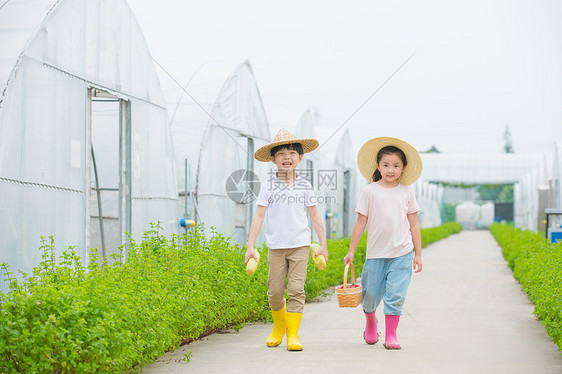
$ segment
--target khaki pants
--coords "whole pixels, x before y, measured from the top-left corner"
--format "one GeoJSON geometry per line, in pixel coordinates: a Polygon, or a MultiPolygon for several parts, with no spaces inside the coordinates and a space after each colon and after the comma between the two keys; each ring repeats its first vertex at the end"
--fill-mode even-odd
{"type": "Polygon", "coordinates": [[[270,308],[275,311],[281,310],[285,304],[285,289],[289,298],[287,306],[287,312],[296,313],[302,313],[304,309],[305,298],[304,285],[306,280],[309,250],[309,246],[303,246],[303,247],[287,249],[269,249],[268,254],[269,269],[268,286],[268,295],[270,308]]]}

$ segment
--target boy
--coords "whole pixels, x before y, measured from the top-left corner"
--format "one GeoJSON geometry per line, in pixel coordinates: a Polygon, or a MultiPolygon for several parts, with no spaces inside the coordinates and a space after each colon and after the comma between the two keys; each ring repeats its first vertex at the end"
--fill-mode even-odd
{"type": "Polygon", "coordinates": [[[268,279],[268,298],[274,321],[273,331],[266,340],[266,345],[270,347],[278,346],[282,341],[283,337],[287,332],[287,350],[292,351],[301,351],[302,347],[297,333],[300,325],[305,300],[304,285],[306,278],[309,248],[311,243],[311,233],[308,225],[307,212],[320,242],[320,249],[315,256],[323,255],[327,261],[328,254],[325,234],[321,218],[316,207],[315,198],[312,187],[309,182],[296,174],[295,169],[301,161],[304,153],[310,152],[318,147],[319,143],[314,139],[298,139],[285,129],[280,129],[273,142],[257,150],[253,156],[259,161],[274,163],[278,171],[266,182],[262,186],[257,201],[258,206],[251,225],[245,258],[245,264],[251,258],[259,259],[253,247],[265,217],[267,215],[266,243],[268,247],[269,274],[268,279]],[[285,289],[289,298],[287,305],[285,305],[285,289]]]}

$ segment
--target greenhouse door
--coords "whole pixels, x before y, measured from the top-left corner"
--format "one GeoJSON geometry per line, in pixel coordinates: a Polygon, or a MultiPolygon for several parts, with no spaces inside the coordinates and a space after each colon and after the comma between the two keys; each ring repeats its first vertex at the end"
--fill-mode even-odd
{"type": "Polygon", "coordinates": [[[247,171],[243,174],[244,183],[240,183],[239,187],[243,197],[240,201],[236,203],[234,221],[234,231],[231,236],[234,242],[241,244],[245,242],[249,234],[249,230],[254,212],[253,208],[255,198],[259,192],[252,189],[253,183],[254,161],[253,157],[254,151],[254,139],[238,133],[236,137],[238,158],[236,166],[247,171]]]}
{"type": "Polygon", "coordinates": [[[89,230],[89,241],[88,248],[98,247],[100,254],[108,256],[113,253],[118,253],[118,246],[125,243],[125,232],[131,232],[131,224],[130,171],[131,167],[130,154],[130,103],[98,89],[91,89],[89,93],[90,103],[90,129],[91,149],[89,153],[90,157],[89,230]]]}

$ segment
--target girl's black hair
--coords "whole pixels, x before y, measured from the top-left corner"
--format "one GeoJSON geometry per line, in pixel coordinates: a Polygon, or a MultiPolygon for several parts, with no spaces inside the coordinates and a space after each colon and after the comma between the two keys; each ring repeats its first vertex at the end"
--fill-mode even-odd
{"type": "Polygon", "coordinates": [[[277,146],[272,148],[270,152],[271,156],[275,156],[275,154],[279,151],[283,149],[293,150],[298,151],[299,155],[303,155],[304,154],[302,146],[300,143],[291,143],[289,144],[285,144],[277,146]]]}
{"type": "Polygon", "coordinates": [[[401,160],[404,166],[408,165],[406,157],[404,153],[400,148],[393,146],[387,146],[382,148],[381,148],[377,154],[376,164],[376,168],[372,178],[374,182],[382,179],[382,175],[378,169],[378,165],[384,155],[397,155],[401,160]]]}

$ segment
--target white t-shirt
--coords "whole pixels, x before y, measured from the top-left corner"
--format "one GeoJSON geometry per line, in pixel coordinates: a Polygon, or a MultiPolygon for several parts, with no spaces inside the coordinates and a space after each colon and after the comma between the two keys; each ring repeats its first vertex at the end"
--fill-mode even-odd
{"type": "Polygon", "coordinates": [[[316,205],[314,192],[312,186],[307,180],[297,176],[293,184],[289,185],[275,176],[262,184],[257,201],[258,205],[267,207],[266,214],[267,227],[266,232],[266,243],[269,249],[277,249],[296,248],[309,245],[311,244],[311,233],[308,222],[307,207],[316,205]]]}
{"type": "Polygon", "coordinates": [[[401,184],[393,188],[385,188],[374,182],[364,188],[361,194],[355,211],[368,217],[366,228],[368,232],[366,256],[367,259],[380,258],[395,258],[409,253],[414,248],[407,215],[419,212],[420,208],[415,198],[413,191],[401,184]]]}

